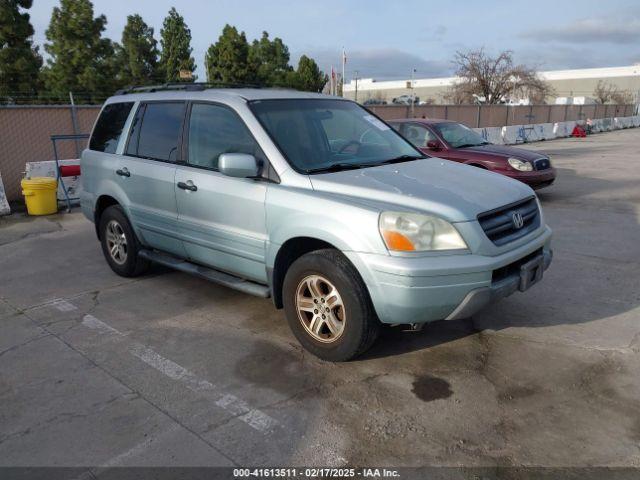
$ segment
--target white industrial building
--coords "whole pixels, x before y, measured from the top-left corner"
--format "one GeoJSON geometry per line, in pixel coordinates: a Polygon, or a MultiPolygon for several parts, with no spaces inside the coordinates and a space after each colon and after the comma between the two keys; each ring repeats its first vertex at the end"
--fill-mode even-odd
{"type": "MultiPolygon", "coordinates": [[[[600,80],[616,86],[621,91],[628,91],[632,96],[636,103],[640,103],[640,63],[630,66],[548,71],[540,72],[540,76],[548,82],[554,90],[554,97],[547,99],[547,103],[555,103],[555,97],[593,97],[593,93],[600,80]]],[[[377,99],[384,100],[390,103],[393,98],[412,93],[411,86],[411,80],[378,81],[372,78],[363,78],[357,80],[353,79],[344,86],[345,97],[356,99],[356,83],[357,85],[357,100],[362,102],[368,99],[377,99]]],[[[430,101],[441,104],[447,103],[446,95],[458,77],[447,77],[443,78],[413,79],[413,93],[423,101],[430,101]]]]}

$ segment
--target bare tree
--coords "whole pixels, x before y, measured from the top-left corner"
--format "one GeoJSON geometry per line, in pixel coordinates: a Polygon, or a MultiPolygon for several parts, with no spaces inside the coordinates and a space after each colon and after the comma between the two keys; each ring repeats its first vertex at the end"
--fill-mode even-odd
{"type": "Polygon", "coordinates": [[[611,99],[613,103],[620,105],[633,104],[633,95],[630,91],[626,90],[616,90],[616,92],[612,95],[611,99]]]}
{"type": "Polygon", "coordinates": [[[491,57],[482,49],[464,52],[458,51],[455,56],[453,61],[458,79],[449,92],[448,99],[454,103],[479,103],[495,104],[502,103],[514,98],[528,98],[533,101],[543,103],[546,97],[553,94],[551,87],[539,77],[535,69],[527,66],[514,64],[512,51],[501,52],[497,57],[491,57]]]}
{"type": "Polygon", "coordinates": [[[620,104],[628,104],[633,102],[633,95],[628,90],[621,90],[615,85],[606,81],[600,80],[594,90],[593,95],[598,103],[603,104],[609,103],[620,104]]]}
{"type": "Polygon", "coordinates": [[[611,96],[615,87],[613,85],[602,80],[600,80],[593,91],[593,95],[597,103],[604,104],[608,102],[611,98],[611,96]]]}

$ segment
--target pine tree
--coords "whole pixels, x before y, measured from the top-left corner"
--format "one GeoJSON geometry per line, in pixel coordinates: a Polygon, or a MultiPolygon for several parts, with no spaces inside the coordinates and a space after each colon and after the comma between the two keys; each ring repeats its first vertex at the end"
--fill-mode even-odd
{"type": "Polygon", "coordinates": [[[37,48],[33,47],[31,39],[34,32],[28,13],[22,13],[19,8],[30,9],[32,5],[32,0],[1,0],[0,5],[0,102],[25,102],[31,100],[37,93],[39,85],[39,71],[42,64],[42,59],[38,53],[37,48]]]}
{"type": "Polygon", "coordinates": [[[161,31],[161,45],[162,49],[160,61],[160,67],[165,79],[167,82],[190,81],[194,81],[196,77],[192,75],[196,68],[195,61],[191,55],[192,49],[190,45],[191,41],[191,33],[182,16],[172,7],[164,21],[161,31]],[[180,71],[185,71],[190,73],[192,77],[188,79],[180,78],[180,71]]]}
{"type": "Polygon", "coordinates": [[[104,14],[94,18],[93,4],[88,0],[61,0],[61,5],[53,9],[50,25],[46,32],[48,43],[44,45],[51,58],[47,60],[48,65],[43,72],[48,95],[61,100],[66,100],[70,91],[74,93],[76,100],[86,102],[97,103],[113,93],[116,63],[114,52],[114,45],[110,40],[101,37],[107,22],[104,14]]]}
{"type": "Polygon", "coordinates": [[[159,82],[158,73],[158,53],[157,42],[154,38],[154,29],[146,24],[140,15],[135,14],[127,16],[127,22],[122,33],[122,43],[117,52],[119,69],[119,81],[124,85],[145,85],[159,82]]]}
{"type": "Polygon", "coordinates": [[[319,68],[314,60],[302,54],[299,61],[298,67],[295,73],[293,87],[304,91],[317,92],[321,92],[329,78],[319,69],[319,68]]]}
{"type": "Polygon", "coordinates": [[[205,63],[208,81],[210,82],[233,83],[253,83],[256,79],[255,65],[249,63],[249,46],[244,32],[240,32],[234,27],[226,24],[217,42],[209,47],[205,57],[205,63]]]}
{"type": "Polygon", "coordinates": [[[289,86],[290,74],[293,70],[289,63],[290,56],[288,48],[278,36],[271,41],[268,32],[264,31],[260,40],[254,40],[249,50],[249,63],[255,71],[258,82],[263,85],[268,86],[289,86]]]}

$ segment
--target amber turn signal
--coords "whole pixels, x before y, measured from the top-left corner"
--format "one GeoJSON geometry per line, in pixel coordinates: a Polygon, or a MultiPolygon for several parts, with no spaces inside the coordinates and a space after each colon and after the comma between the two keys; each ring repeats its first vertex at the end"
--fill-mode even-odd
{"type": "Polygon", "coordinates": [[[414,251],[415,248],[412,242],[405,236],[398,232],[386,230],[382,232],[385,242],[387,246],[390,250],[401,251],[414,251]]]}

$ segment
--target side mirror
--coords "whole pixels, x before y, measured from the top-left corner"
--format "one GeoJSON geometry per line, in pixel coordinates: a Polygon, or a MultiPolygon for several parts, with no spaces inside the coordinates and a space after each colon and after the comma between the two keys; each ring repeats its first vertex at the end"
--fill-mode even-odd
{"type": "Polygon", "coordinates": [[[241,178],[254,177],[258,176],[259,170],[259,166],[257,160],[253,155],[241,153],[224,153],[219,156],[218,163],[218,168],[221,173],[227,176],[241,178]]]}
{"type": "Polygon", "coordinates": [[[427,142],[427,148],[434,151],[438,151],[442,149],[443,147],[442,143],[438,140],[431,140],[427,142]]]}

